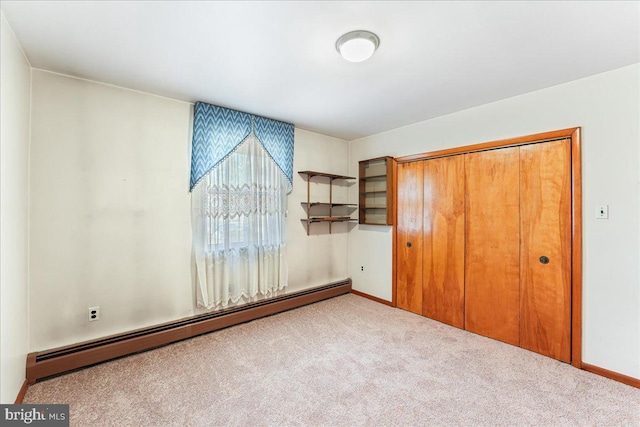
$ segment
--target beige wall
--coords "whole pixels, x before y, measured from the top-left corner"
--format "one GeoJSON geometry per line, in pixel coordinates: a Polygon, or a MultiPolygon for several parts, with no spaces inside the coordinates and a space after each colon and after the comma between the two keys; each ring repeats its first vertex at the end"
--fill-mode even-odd
{"type": "Polygon", "coordinates": [[[1,129],[0,144],[0,302],[0,403],[5,404],[14,402],[25,379],[25,367],[28,345],[28,191],[30,96],[30,65],[4,16],[0,11],[1,70],[0,75],[0,124],[1,129]]]}
{"type": "MultiPolygon", "coordinates": [[[[328,224],[312,224],[310,230],[311,235],[307,236],[306,227],[299,219],[306,218],[306,211],[300,203],[307,200],[307,182],[305,177],[296,172],[303,170],[312,170],[338,174],[346,174],[349,166],[348,155],[348,143],[343,140],[299,129],[295,130],[294,165],[294,188],[288,199],[287,234],[287,244],[289,275],[289,291],[323,284],[347,278],[348,227],[346,223],[332,225],[332,234],[328,233],[328,224]]],[[[312,201],[329,201],[328,179],[314,178],[311,182],[310,188],[312,201]]],[[[333,186],[333,201],[347,203],[348,195],[348,183],[336,181],[333,186]]],[[[321,210],[311,212],[321,214],[321,210]]]]}
{"type": "MultiPolygon", "coordinates": [[[[583,128],[583,240],[584,244],[583,321],[583,361],[640,379],[640,275],[638,257],[640,250],[640,201],[638,188],[640,180],[640,65],[636,64],[609,72],[437,118],[350,142],[350,173],[356,173],[359,160],[386,155],[399,156],[520,136],[578,126],[583,128]],[[595,207],[599,204],[610,205],[610,220],[595,220],[595,207]]],[[[391,299],[391,255],[392,227],[361,227],[355,228],[350,234],[350,257],[349,266],[354,288],[387,300],[391,299]],[[361,264],[366,267],[364,272],[359,272],[361,264]]],[[[351,200],[357,200],[357,190],[350,193],[351,200]]]]}
{"type": "MultiPolygon", "coordinates": [[[[188,191],[192,104],[38,70],[33,70],[32,135],[31,157],[30,314],[30,351],[42,350],[185,317],[196,313],[191,258],[190,197],[188,191]],[[101,320],[89,323],[87,309],[92,306],[101,306],[101,320]]],[[[299,218],[304,214],[299,202],[306,199],[306,187],[300,176],[295,174],[287,221],[289,277],[290,291],[347,278],[347,233],[307,237],[299,218]]],[[[345,141],[296,129],[295,140],[294,170],[314,168],[343,173],[348,169],[348,145],[345,141]]]]}

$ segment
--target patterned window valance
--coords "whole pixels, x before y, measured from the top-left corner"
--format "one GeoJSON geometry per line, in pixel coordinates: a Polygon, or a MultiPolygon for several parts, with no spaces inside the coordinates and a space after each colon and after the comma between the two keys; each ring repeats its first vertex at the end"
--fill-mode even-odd
{"type": "Polygon", "coordinates": [[[253,132],[268,154],[283,172],[289,183],[289,192],[291,191],[293,175],[294,125],[221,107],[201,102],[196,102],[194,110],[194,119],[192,147],[190,190],[210,171],[231,153],[253,132]]]}

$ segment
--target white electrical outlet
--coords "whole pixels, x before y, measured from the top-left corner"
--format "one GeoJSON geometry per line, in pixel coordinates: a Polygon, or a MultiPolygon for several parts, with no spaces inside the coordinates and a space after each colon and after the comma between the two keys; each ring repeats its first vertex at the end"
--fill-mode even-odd
{"type": "Polygon", "coordinates": [[[598,205],[596,208],[596,219],[608,219],[609,217],[609,209],[608,205],[598,205]]]}
{"type": "Polygon", "coordinates": [[[96,321],[100,319],[100,307],[98,306],[94,307],[92,307],[88,308],[89,314],[89,319],[88,317],[89,322],[96,321]]]}

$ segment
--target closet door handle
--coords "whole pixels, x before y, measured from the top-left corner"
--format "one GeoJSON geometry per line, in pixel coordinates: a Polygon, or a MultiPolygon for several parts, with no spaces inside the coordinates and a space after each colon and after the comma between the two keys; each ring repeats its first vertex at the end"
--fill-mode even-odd
{"type": "Polygon", "coordinates": [[[407,247],[411,247],[412,246],[411,242],[407,242],[406,245],[407,247]]]}
{"type": "Polygon", "coordinates": [[[549,258],[545,256],[541,256],[539,259],[540,263],[544,264],[548,264],[549,262],[549,258]]]}

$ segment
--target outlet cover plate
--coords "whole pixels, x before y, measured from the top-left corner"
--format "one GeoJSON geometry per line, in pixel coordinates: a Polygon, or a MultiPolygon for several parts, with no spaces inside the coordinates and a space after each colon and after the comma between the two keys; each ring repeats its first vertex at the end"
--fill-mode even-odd
{"type": "Polygon", "coordinates": [[[100,320],[100,309],[99,305],[94,307],[89,307],[88,310],[88,321],[91,322],[100,320]]]}

